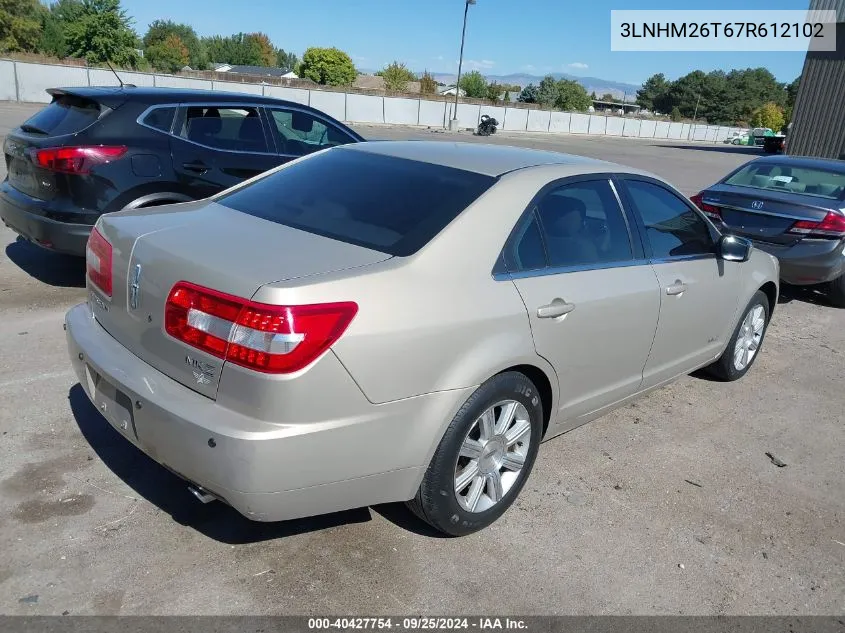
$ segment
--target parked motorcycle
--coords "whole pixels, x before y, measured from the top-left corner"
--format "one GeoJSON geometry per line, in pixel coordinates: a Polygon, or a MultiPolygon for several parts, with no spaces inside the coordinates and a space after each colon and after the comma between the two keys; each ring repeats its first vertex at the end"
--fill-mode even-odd
{"type": "Polygon", "coordinates": [[[482,136],[488,136],[495,133],[499,124],[497,120],[485,114],[481,116],[477,131],[477,135],[482,136]]]}

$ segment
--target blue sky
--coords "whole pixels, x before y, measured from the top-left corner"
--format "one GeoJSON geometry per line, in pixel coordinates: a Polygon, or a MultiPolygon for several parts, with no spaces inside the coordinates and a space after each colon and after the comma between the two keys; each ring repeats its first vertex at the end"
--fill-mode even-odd
{"type": "MultiPolygon", "coordinates": [[[[710,70],[765,66],[781,81],[790,81],[800,74],[804,57],[802,53],[773,52],[757,53],[706,53],[610,52],[610,9],[794,9],[807,10],[808,0],[715,0],[681,3],[676,0],[631,1],[535,0],[480,0],[470,7],[463,67],[497,75],[524,72],[541,75],[553,71],[637,84],[658,71],[673,79],[695,69],[710,70]]],[[[301,55],[308,46],[337,46],[350,54],[359,68],[377,69],[395,59],[406,62],[413,70],[456,71],[464,0],[244,0],[237,4],[227,0],[123,0],[123,7],[135,20],[135,28],[142,36],[151,20],[170,19],[192,25],[200,36],[264,30],[276,45],[301,55]]]]}

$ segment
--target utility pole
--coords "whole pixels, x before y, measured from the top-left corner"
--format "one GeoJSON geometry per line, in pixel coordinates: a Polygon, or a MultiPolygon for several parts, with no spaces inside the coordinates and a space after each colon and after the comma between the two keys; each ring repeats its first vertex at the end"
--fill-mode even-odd
{"type": "Polygon", "coordinates": [[[699,93],[697,99],[696,105],[694,111],[694,113],[693,122],[691,126],[690,131],[688,134],[688,140],[690,140],[690,135],[694,133],[693,132],[697,116],[697,112],[699,105],[700,101],[701,93],[699,93]]]}
{"type": "Polygon", "coordinates": [[[457,79],[455,87],[455,105],[452,119],[450,122],[450,130],[457,130],[458,126],[458,120],[457,116],[458,102],[460,90],[460,83],[465,36],[467,19],[468,9],[471,4],[476,4],[476,0],[465,0],[465,9],[464,16],[459,61],[457,79]]]}

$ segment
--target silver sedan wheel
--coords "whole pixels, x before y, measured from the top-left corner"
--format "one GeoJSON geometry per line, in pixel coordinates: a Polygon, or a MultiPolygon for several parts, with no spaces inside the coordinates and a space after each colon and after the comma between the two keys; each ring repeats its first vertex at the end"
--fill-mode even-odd
{"type": "Polygon", "coordinates": [[[455,471],[455,494],[462,508],[470,512],[482,512],[494,507],[508,492],[517,480],[526,460],[531,437],[531,421],[527,410],[519,401],[507,400],[491,406],[475,420],[462,443],[455,471]]]}
{"type": "Polygon", "coordinates": [[[734,366],[739,372],[747,368],[760,346],[765,328],[765,311],[762,305],[757,304],[750,309],[741,324],[734,351],[734,366]]]}

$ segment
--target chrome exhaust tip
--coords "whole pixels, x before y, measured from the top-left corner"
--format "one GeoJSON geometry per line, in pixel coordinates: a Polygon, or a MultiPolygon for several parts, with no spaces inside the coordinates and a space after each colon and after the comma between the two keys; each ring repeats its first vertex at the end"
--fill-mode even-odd
{"type": "Polygon", "coordinates": [[[217,500],[217,497],[202,488],[198,486],[189,485],[188,489],[198,500],[204,504],[207,504],[213,501],[217,500]]]}

